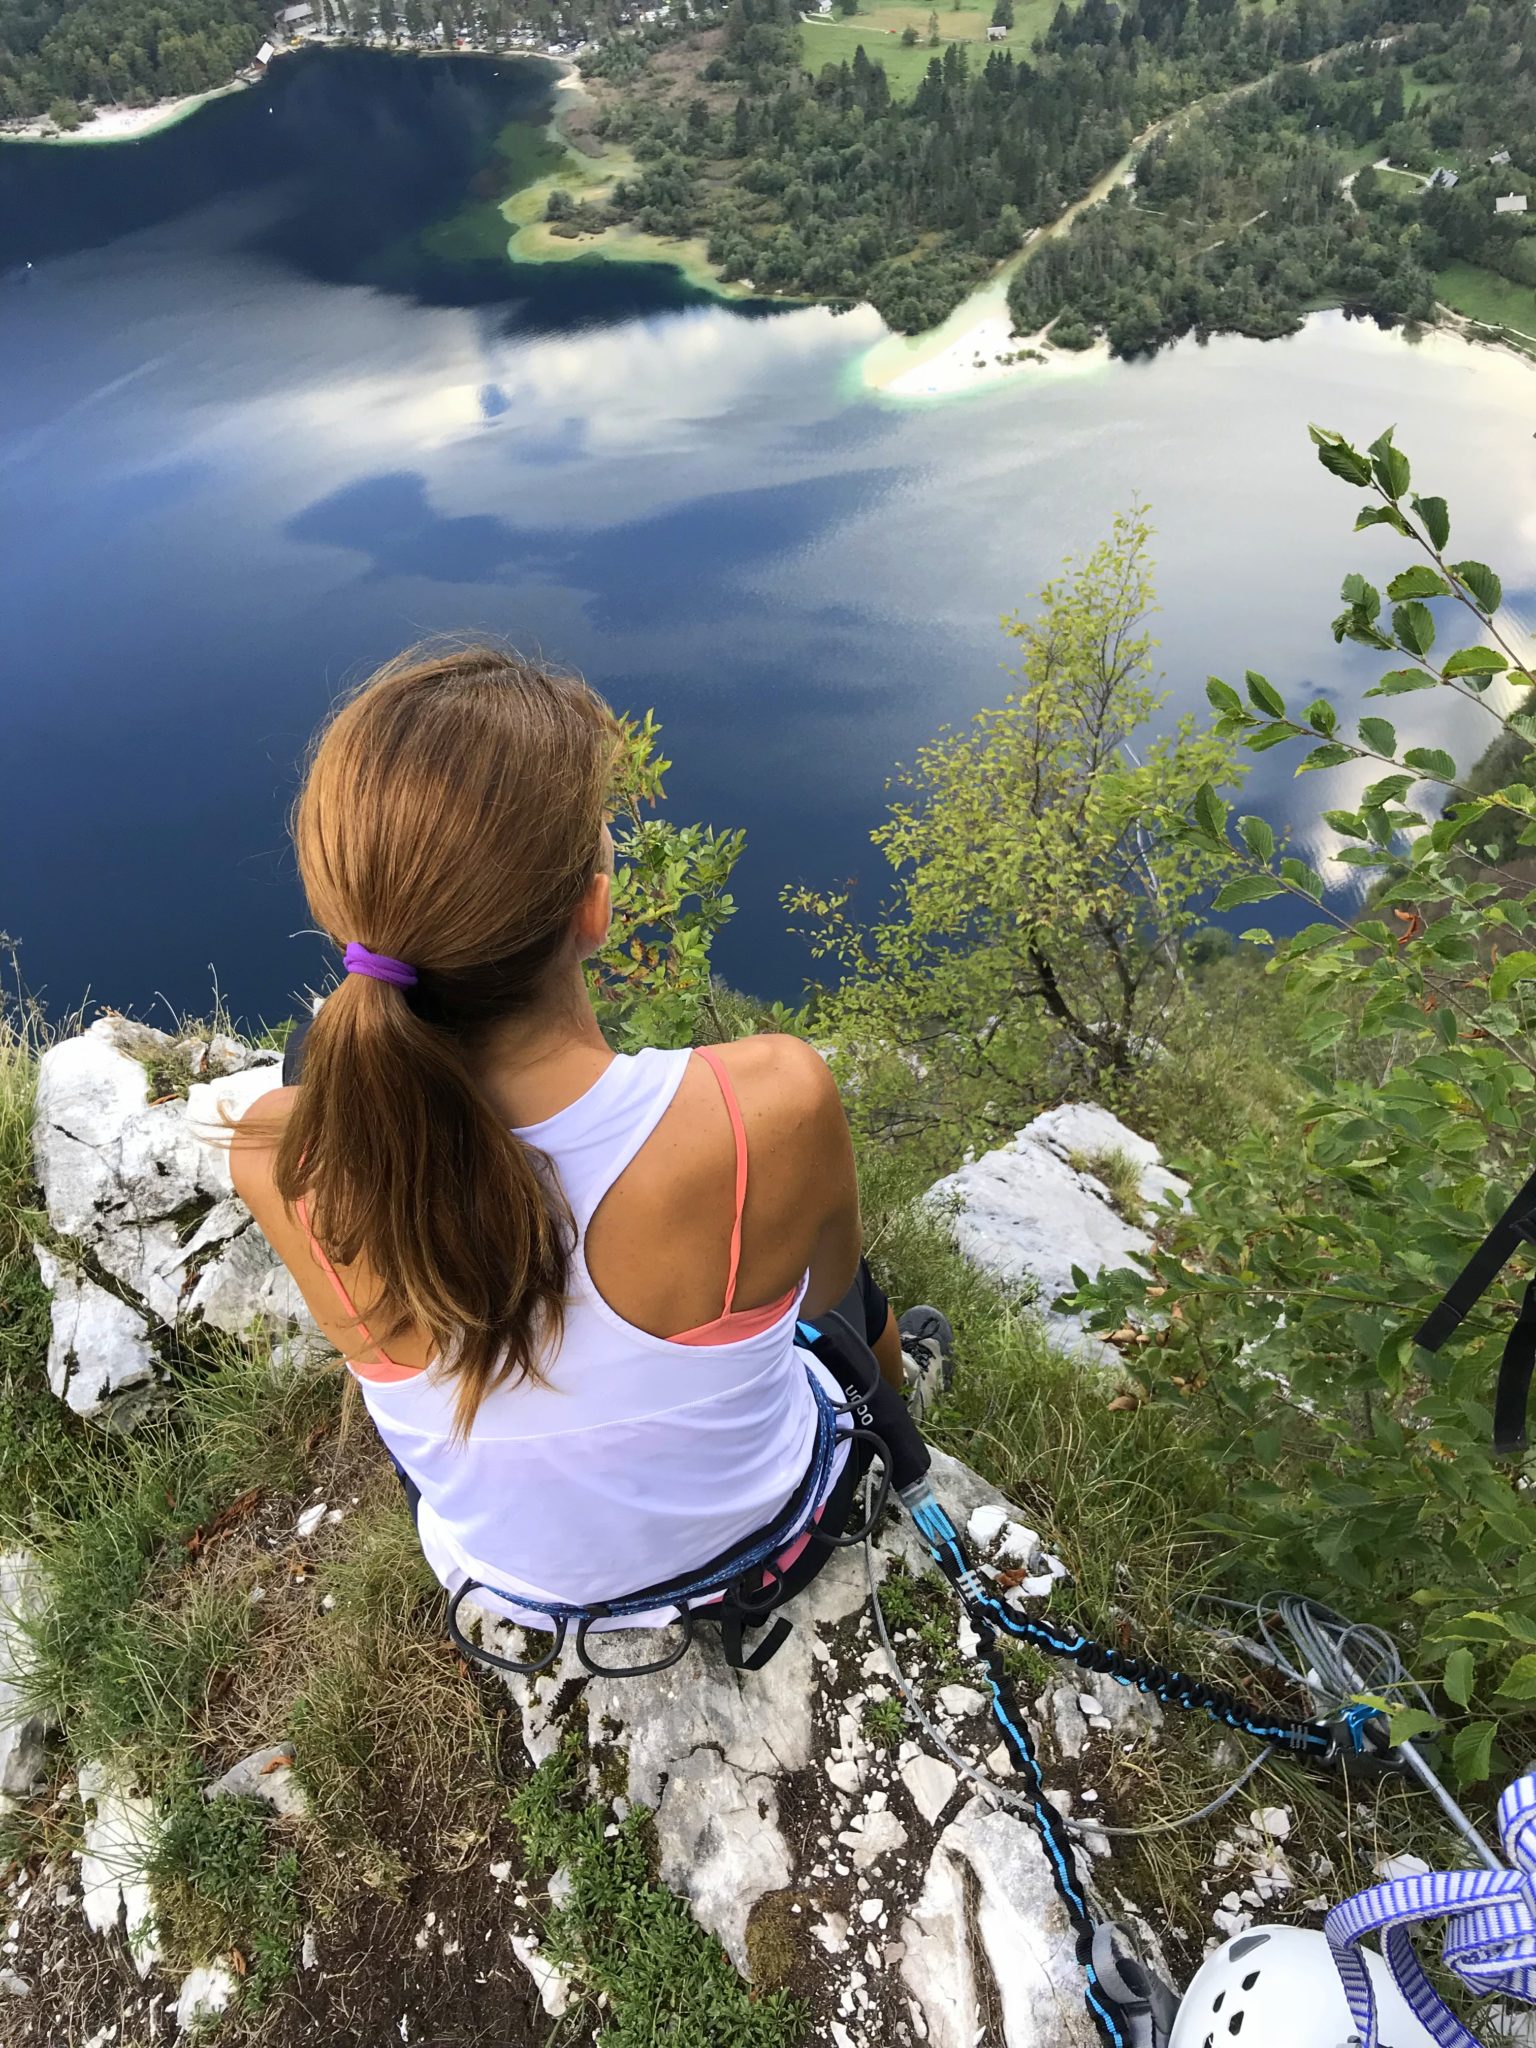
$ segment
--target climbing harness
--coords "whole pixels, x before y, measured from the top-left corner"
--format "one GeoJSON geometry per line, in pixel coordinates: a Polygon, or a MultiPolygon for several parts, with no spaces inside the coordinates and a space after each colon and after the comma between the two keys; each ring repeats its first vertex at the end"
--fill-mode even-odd
{"type": "MultiPolygon", "coordinates": [[[[1431,1354],[1440,1351],[1524,1242],[1536,1242],[1536,1176],[1532,1174],[1416,1333],[1415,1342],[1431,1354]]],[[[1505,1343],[1497,1379],[1494,1414],[1494,1448],[1497,1455],[1514,1456],[1526,1451],[1529,1394],[1536,1369],[1536,1281],[1534,1277],[1526,1286],[1519,1312],[1505,1343]]]]}
{"type": "Polygon", "coordinates": [[[745,1645],[745,1633],[763,1625],[786,1594],[778,1558],[801,1537],[827,1550],[864,1543],[878,1524],[893,1477],[908,1485],[927,1468],[927,1450],[914,1428],[877,1430],[872,1402],[878,1389],[861,1374],[863,1345],[840,1315],[823,1317],[826,1328],[800,1323],[801,1340],[834,1373],[848,1398],[838,1403],[807,1366],[818,1421],[811,1459],[797,1491],[773,1522],[699,1568],[612,1600],[578,1605],[546,1601],[471,1578],[456,1588],[448,1607],[447,1628],[453,1643],[468,1660],[521,1676],[533,1677],[555,1665],[570,1635],[579,1664],[594,1676],[633,1677],[657,1674],[678,1663],[690,1648],[700,1623],[718,1626],[727,1663],[737,1669],[759,1670],[787,1640],[792,1624],[780,1616],[750,1652],[745,1645]],[[535,1658],[511,1658],[468,1639],[459,1617],[463,1601],[481,1591],[537,1619],[518,1624],[550,1639],[549,1648],[535,1658]],[[648,1614],[675,1606],[677,1639],[659,1658],[628,1665],[599,1662],[589,1644],[595,1623],[648,1614]],[[854,1528],[822,1529],[814,1518],[826,1499],[837,1448],[845,1443],[857,1465],[847,1474],[850,1493],[865,1469],[878,1464],[879,1472],[862,1521],[854,1528]]]}

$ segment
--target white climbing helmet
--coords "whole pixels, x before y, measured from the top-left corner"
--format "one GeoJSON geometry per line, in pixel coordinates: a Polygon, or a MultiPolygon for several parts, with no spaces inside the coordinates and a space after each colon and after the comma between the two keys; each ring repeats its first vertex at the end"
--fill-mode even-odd
{"type": "MultiPolygon", "coordinates": [[[[1360,2040],[1325,1936],[1321,1932],[1287,1926],[1256,1927],[1225,1942],[1207,1958],[1180,2002],[1168,2048],[1351,2048],[1360,2040]]],[[[1436,2048],[1434,2037],[1408,2006],[1380,1955],[1363,1947],[1357,1951],[1367,1967],[1376,1999],[1378,2048],[1436,2048]]]]}

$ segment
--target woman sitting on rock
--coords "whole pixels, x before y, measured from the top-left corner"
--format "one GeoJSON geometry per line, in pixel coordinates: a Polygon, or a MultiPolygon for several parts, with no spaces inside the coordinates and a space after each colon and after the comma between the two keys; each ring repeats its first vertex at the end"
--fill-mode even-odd
{"type": "MultiPolygon", "coordinates": [[[[844,1302],[873,1341],[881,1373],[870,1403],[882,1432],[904,1426],[900,1338],[859,1257],[860,1228],[851,1138],[833,1081],[816,1051],[791,1036],[761,1036],[710,1049],[614,1054],[601,1035],[582,967],[608,931],[614,847],[605,820],[617,747],[614,718],[586,684],[487,648],[402,656],[346,703],[321,735],[295,815],[298,862],[314,920],[343,948],[347,973],[307,1031],[301,1083],[264,1096],[234,1133],[234,1182],[352,1372],[412,1500],[426,1557],[450,1591],[473,1582],[482,1606],[546,1631],[559,1608],[584,1610],[676,1585],[762,1534],[783,1535],[746,1626],[808,1579],[829,1553],[806,1532],[844,1527],[865,1447],[846,1443],[845,1386],[808,1348],[797,1327],[844,1302]]],[[[624,1625],[661,1624],[677,1607],[661,1601],[624,1625]]],[[[742,1617],[724,1633],[740,1655],[742,1617]]]]}

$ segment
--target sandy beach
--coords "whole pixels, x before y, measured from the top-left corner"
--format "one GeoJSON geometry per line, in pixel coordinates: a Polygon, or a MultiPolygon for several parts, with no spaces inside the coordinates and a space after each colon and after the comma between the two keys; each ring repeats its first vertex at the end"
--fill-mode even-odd
{"type": "Polygon", "coordinates": [[[1019,336],[1014,333],[1006,295],[1016,261],[1008,265],[965,301],[938,327],[919,337],[890,335],[870,349],[858,367],[863,389],[899,401],[943,399],[993,387],[1028,373],[1057,376],[1096,369],[1109,358],[1105,344],[1080,352],[1051,349],[1044,335],[1019,336]]]}
{"type": "Polygon", "coordinates": [[[0,127],[0,141],[42,141],[54,144],[98,144],[135,141],[177,124],[210,101],[246,87],[251,81],[238,78],[225,87],[137,108],[118,106],[101,107],[75,131],[60,132],[44,119],[0,127]]]}

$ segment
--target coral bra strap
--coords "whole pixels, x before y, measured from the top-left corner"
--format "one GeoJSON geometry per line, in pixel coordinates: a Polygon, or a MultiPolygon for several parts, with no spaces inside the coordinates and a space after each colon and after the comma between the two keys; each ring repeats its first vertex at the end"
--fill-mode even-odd
{"type": "Polygon", "coordinates": [[[376,1354],[376,1360],[359,1362],[349,1358],[348,1363],[364,1378],[387,1379],[415,1377],[419,1369],[402,1365],[391,1359],[372,1336],[335,1267],[321,1245],[312,1228],[306,1201],[301,1195],[296,1202],[295,1209],[312,1253],[333,1288],[349,1319],[359,1332],[365,1347],[376,1354]]]}
{"type": "Polygon", "coordinates": [[[723,1062],[714,1047],[696,1048],[698,1055],[715,1075],[729,1116],[735,1147],[735,1202],[727,1282],[721,1320],[730,1316],[733,1310],[741,1248],[743,1220],[747,1190],[748,1162],[746,1135],[739,1102],[723,1062]]]}

